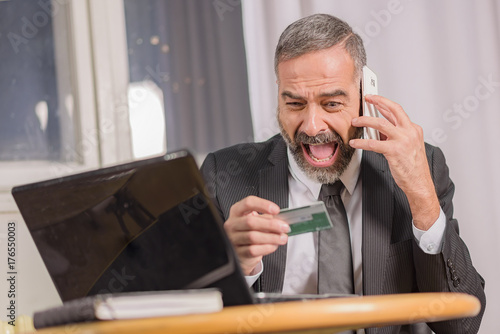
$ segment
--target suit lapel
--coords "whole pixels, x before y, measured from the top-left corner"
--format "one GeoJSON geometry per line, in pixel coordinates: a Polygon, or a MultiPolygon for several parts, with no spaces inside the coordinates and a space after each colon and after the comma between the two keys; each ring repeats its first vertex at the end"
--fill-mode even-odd
{"type": "MultiPolygon", "coordinates": [[[[282,208],[288,207],[288,165],[286,144],[280,139],[270,154],[268,159],[271,164],[270,166],[259,171],[259,192],[258,196],[272,201],[282,208]]],[[[279,247],[276,251],[263,258],[263,262],[266,274],[262,275],[261,286],[261,290],[267,292],[281,292],[283,287],[284,273],[285,275],[286,254],[287,250],[286,245],[279,247]]]]}
{"type": "Polygon", "coordinates": [[[363,275],[363,290],[365,295],[371,295],[384,293],[382,292],[385,273],[385,264],[391,238],[392,225],[394,209],[393,189],[394,183],[386,160],[382,155],[368,151],[364,151],[362,161],[361,170],[363,190],[362,201],[363,205],[362,214],[362,229],[363,233],[362,237],[363,275]]]}

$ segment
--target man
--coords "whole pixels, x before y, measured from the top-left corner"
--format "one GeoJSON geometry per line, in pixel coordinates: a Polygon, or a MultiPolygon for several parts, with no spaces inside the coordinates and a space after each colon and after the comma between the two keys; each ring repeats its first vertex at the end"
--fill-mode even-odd
{"type": "MultiPolygon", "coordinates": [[[[344,188],[340,193],[350,229],[350,250],[354,283],[352,292],[365,295],[399,293],[452,291],[469,293],[480,298],[482,309],[478,317],[428,324],[436,333],[477,333],[485,306],[484,282],[473,266],[466,246],[458,235],[458,223],[453,217],[452,197],[454,190],[442,152],[437,148],[424,144],[422,128],[411,122],[401,106],[382,96],[366,96],[366,101],[376,106],[385,119],[360,116],[360,81],[366,57],[362,41],[345,22],[329,15],[317,14],[295,21],[282,33],[276,49],[275,68],[279,90],[277,115],[281,133],[265,142],[239,145],[208,155],[202,167],[202,171],[213,194],[215,202],[225,220],[225,229],[235,249],[248,282],[257,290],[287,293],[315,293],[321,290],[322,267],[326,257],[320,247],[323,232],[287,237],[288,225],[276,217],[281,208],[301,206],[318,200],[324,186],[341,181],[344,188]],[[362,139],[362,127],[374,128],[381,133],[381,141],[362,139]]],[[[394,325],[376,333],[404,333],[408,328],[394,325]]]]}

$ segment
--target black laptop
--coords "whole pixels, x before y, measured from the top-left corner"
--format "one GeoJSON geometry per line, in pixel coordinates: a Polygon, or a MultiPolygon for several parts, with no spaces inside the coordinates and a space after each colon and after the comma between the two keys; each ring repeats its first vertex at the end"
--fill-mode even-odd
{"type": "MultiPolygon", "coordinates": [[[[12,193],[33,239],[60,296],[64,302],[92,295],[107,293],[207,288],[212,287],[222,290],[224,306],[240,305],[263,302],[316,298],[321,297],[316,295],[284,296],[280,294],[255,294],[248,286],[238,263],[236,255],[224,231],[221,218],[211,201],[201,174],[192,155],[184,150],[158,157],[12,188],[12,193]]],[[[321,298],[339,296],[322,294],[321,298]]]]}
{"type": "Polygon", "coordinates": [[[160,157],[12,188],[12,193],[39,252],[62,300],[66,301],[97,294],[136,291],[147,291],[217,287],[223,292],[224,305],[237,305],[253,303],[254,299],[245,281],[230,243],[224,232],[220,218],[209,198],[201,175],[194,159],[187,151],[180,151],[160,157]]]}

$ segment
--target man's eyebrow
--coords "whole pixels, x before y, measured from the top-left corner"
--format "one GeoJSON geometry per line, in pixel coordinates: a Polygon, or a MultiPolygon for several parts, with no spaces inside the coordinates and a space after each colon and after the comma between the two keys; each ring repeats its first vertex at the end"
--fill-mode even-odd
{"type": "Polygon", "coordinates": [[[337,89],[337,90],[330,92],[325,92],[320,94],[320,97],[333,97],[342,96],[346,97],[348,96],[347,92],[341,89],[337,89]]]}
{"type": "MultiPolygon", "coordinates": [[[[329,92],[325,92],[320,94],[320,97],[333,97],[342,96],[346,97],[348,96],[347,92],[341,89],[339,89],[329,92]]],[[[293,99],[301,100],[305,99],[301,96],[293,93],[289,91],[283,91],[281,94],[282,98],[283,98],[287,97],[293,99]]]]}
{"type": "Polygon", "coordinates": [[[288,97],[292,99],[302,100],[305,98],[301,97],[303,96],[297,95],[289,91],[283,91],[281,94],[282,98],[288,97]]]}

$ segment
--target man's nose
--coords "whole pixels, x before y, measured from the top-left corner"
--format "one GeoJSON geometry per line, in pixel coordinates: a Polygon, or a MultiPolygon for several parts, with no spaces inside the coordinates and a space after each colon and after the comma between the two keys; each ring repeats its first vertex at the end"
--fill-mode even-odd
{"type": "Polygon", "coordinates": [[[328,130],[329,128],[327,124],[323,118],[323,111],[320,107],[313,105],[309,105],[306,113],[304,113],[304,118],[301,129],[303,132],[309,136],[316,136],[319,132],[328,130]]]}

